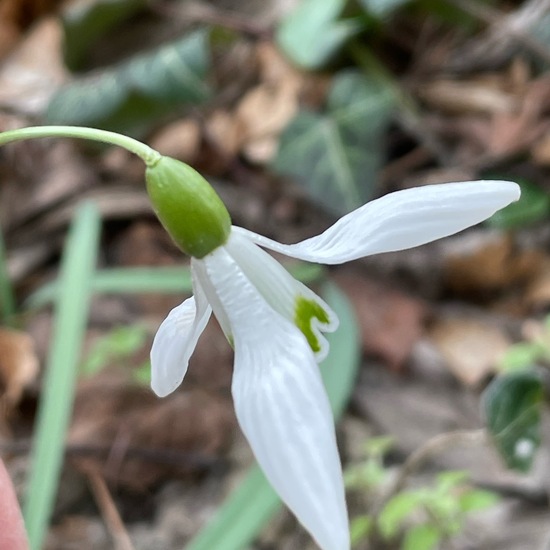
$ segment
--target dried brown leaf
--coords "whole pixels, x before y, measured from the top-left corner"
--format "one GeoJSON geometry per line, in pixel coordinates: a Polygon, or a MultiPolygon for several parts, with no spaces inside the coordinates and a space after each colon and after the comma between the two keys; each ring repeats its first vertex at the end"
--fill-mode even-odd
{"type": "Polygon", "coordinates": [[[494,113],[486,146],[489,154],[496,157],[509,156],[528,149],[549,128],[549,121],[543,117],[543,112],[548,106],[548,98],[550,94],[550,78],[543,78],[531,83],[524,94],[520,97],[520,101],[517,110],[494,113]]]}
{"type": "Polygon", "coordinates": [[[546,258],[542,263],[541,268],[529,283],[525,291],[524,300],[526,308],[531,312],[547,311],[548,307],[550,304],[550,259],[546,258]]]}
{"type": "Polygon", "coordinates": [[[482,235],[478,238],[474,238],[456,241],[456,245],[451,248],[444,259],[444,277],[446,285],[454,292],[461,295],[480,296],[503,291],[519,284],[524,284],[536,275],[542,267],[544,255],[534,250],[523,250],[515,247],[513,239],[500,233],[491,235],[482,235]]]}
{"type": "Polygon", "coordinates": [[[0,105],[6,108],[32,115],[41,114],[48,103],[52,95],[68,77],[62,58],[62,31],[60,21],[54,17],[45,19],[36,25],[9,57],[0,68],[0,105]]]}
{"type": "Polygon", "coordinates": [[[446,361],[447,366],[457,379],[467,386],[476,387],[493,371],[498,361],[511,345],[511,341],[505,336],[502,330],[479,319],[467,317],[437,319],[429,332],[429,336],[446,361]]]}
{"type": "Polygon", "coordinates": [[[427,315],[426,307],[421,301],[383,284],[360,276],[351,272],[342,272],[336,275],[336,280],[345,292],[354,306],[359,326],[364,353],[378,355],[391,369],[400,370],[410,355],[414,345],[422,337],[424,321],[427,315]]]}
{"type": "Polygon", "coordinates": [[[492,81],[467,81],[445,80],[438,80],[427,83],[419,89],[419,96],[430,105],[445,112],[460,114],[485,114],[508,113],[514,110],[517,104],[516,98],[508,92],[498,88],[492,81]]]}
{"type": "Polygon", "coordinates": [[[151,137],[150,146],[162,154],[168,156],[172,157],[187,163],[193,164],[198,154],[200,145],[201,135],[201,130],[198,123],[192,119],[182,119],[165,126],[151,137]]]}
{"type": "Polygon", "coordinates": [[[130,489],[142,490],[171,475],[183,475],[203,470],[210,462],[226,450],[231,441],[235,422],[229,399],[197,389],[182,390],[165,399],[159,399],[149,389],[131,384],[125,377],[105,372],[82,383],[78,390],[73,420],[69,436],[69,445],[99,448],[99,450],[110,449],[109,458],[78,458],[75,463],[83,468],[100,467],[106,478],[130,489]]]}
{"type": "Polygon", "coordinates": [[[14,47],[24,31],[40,17],[47,13],[53,11],[61,4],[61,0],[2,0],[0,3],[0,59],[14,47]]]}
{"type": "Polygon", "coordinates": [[[249,161],[259,164],[269,163],[276,152],[279,136],[297,111],[299,98],[305,86],[306,76],[290,65],[280,54],[271,42],[260,42],[256,52],[259,69],[259,83],[244,94],[233,112],[217,109],[206,123],[207,136],[219,151],[230,159],[238,153],[242,153],[249,161]]]}
{"type": "Polygon", "coordinates": [[[18,331],[0,327],[0,380],[4,389],[0,394],[5,410],[8,414],[19,401],[25,388],[36,379],[39,369],[39,362],[34,349],[34,342],[28,334],[18,331]]]}

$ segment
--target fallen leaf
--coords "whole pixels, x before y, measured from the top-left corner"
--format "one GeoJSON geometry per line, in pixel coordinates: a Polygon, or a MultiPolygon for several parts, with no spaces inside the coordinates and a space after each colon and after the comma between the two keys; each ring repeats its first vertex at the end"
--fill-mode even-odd
{"type": "Polygon", "coordinates": [[[421,301],[383,284],[351,272],[341,272],[335,275],[336,281],[342,288],[354,306],[361,335],[364,353],[378,356],[393,370],[400,370],[410,355],[414,345],[422,337],[424,322],[427,316],[427,309],[421,301]]]}
{"type": "Polygon", "coordinates": [[[265,164],[272,160],[277,150],[279,135],[296,113],[298,109],[298,92],[299,88],[293,81],[284,79],[277,85],[263,84],[249,91],[240,102],[235,115],[236,119],[236,124],[242,126],[243,140],[243,152],[247,159],[254,163],[265,164]]]}
{"type": "Polygon", "coordinates": [[[483,320],[470,317],[451,317],[437,319],[429,331],[429,337],[444,358],[447,366],[457,379],[467,386],[476,387],[492,372],[500,359],[511,345],[511,341],[504,334],[500,328],[491,325],[483,320]]]}
{"type": "Polygon", "coordinates": [[[32,115],[41,114],[55,92],[67,79],[67,73],[62,60],[62,34],[61,25],[58,19],[51,17],[43,20],[33,28],[17,48],[13,51],[0,68],[0,105],[6,108],[32,115]]]}
{"type": "Polygon", "coordinates": [[[2,0],[0,3],[0,59],[14,47],[15,47],[23,32],[40,17],[49,12],[54,11],[61,2],[61,0],[2,0]]]}
{"type": "MultiPolygon", "coordinates": [[[[12,172],[0,189],[0,215],[6,228],[12,230],[30,221],[34,227],[32,233],[27,228],[13,237],[20,245],[25,239],[23,235],[30,236],[26,243],[36,244],[36,233],[44,235],[46,230],[39,218],[43,213],[46,217],[71,197],[82,199],[82,193],[96,182],[95,175],[78,152],[74,143],[64,140],[46,142],[42,140],[35,140],[11,144],[5,148],[12,153],[12,172]]],[[[55,213],[54,217],[59,221],[59,213],[55,213]]]]}
{"type": "Polygon", "coordinates": [[[512,111],[496,112],[491,124],[486,146],[489,154],[495,157],[504,157],[513,155],[530,148],[532,144],[544,134],[549,125],[547,119],[542,116],[548,105],[548,96],[550,92],[550,81],[548,77],[531,82],[527,89],[519,98],[518,108],[512,111]]]}
{"type": "Polygon", "coordinates": [[[75,465],[83,468],[94,467],[100,468],[106,478],[123,487],[134,490],[143,490],[168,476],[183,475],[204,471],[228,448],[233,436],[235,421],[230,400],[225,397],[209,393],[197,388],[177,391],[168,398],[160,399],[148,388],[130,384],[126,376],[105,370],[98,375],[81,383],[76,396],[73,420],[68,439],[69,445],[108,452],[108,456],[102,455],[75,459],[75,465]]]}
{"type": "Polygon", "coordinates": [[[236,121],[234,114],[221,109],[215,109],[207,120],[205,126],[205,130],[207,138],[215,147],[218,152],[230,161],[237,155],[244,141],[243,133],[243,129],[236,121]]]}
{"type": "Polygon", "coordinates": [[[487,297],[487,294],[499,292],[518,284],[522,284],[529,280],[539,272],[544,258],[543,254],[535,250],[523,250],[515,246],[514,239],[499,232],[465,235],[463,239],[456,239],[448,246],[446,255],[444,259],[444,279],[447,286],[454,292],[461,295],[478,296],[487,297]]]}
{"type": "Polygon", "coordinates": [[[3,386],[3,390],[0,394],[0,400],[4,405],[4,413],[8,414],[19,401],[25,388],[36,379],[39,369],[39,362],[34,349],[34,343],[30,336],[23,332],[0,327],[0,380],[3,386]]]}
{"type": "Polygon", "coordinates": [[[544,166],[550,166],[550,131],[548,131],[537,141],[536,141],[532,149],[531,154],[534,161],[538,164],[544,166]]]}
{"type": "Polygon", "coordinates": [[[463,114],[478,113],[486,114],[507,113],[514,110],[517,101],[511,94],[500,89],[491,82],[444,80],[436,80],[423,85],[419,90],[420,97],[432,106],[446,112],[463,114]]]}
{"type": "Polygon", "coordinates": [[[172,157],[187,163],[193,164],[198,154],[201,137],[201,131],[198,123],[192,119],[182,119],[165,126],[150,138],[150,146],[163,155],[172,157]]]}
{"type": "Polygon", "coordinates": [[[213,112],[206,124],[207,136],[221,152],[230,159],[240,151],[251,163],[265,164],[272,160],[277,150],[279,136],[298,110],[298,99],[306,84],[306,76],[288,63],[270,42],[262,42],[257,46],[256,54],[259,70],[259,84],[245,93],[233,112],[218,109],[213,112]]]}
{"type": "Polygon", "coordinates": [[[525,305],[530,312],[546,312],[550,303],[550,258],[546,258],[543,262],[541,268],[529,283],[524,294],[524,299],[525,305]]]}

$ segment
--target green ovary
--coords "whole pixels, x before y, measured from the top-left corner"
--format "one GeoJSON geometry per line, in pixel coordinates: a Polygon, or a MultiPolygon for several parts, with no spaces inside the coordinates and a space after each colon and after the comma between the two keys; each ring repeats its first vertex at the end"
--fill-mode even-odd
{"type": "Polygon", "coordinates": [[[196,171],[189,166],[177,160],[167,157],[162,157],[153,165],[148,167],[146,171],[147,190],[155,212],[164,227],[178,246],[186,253],[195,258],[202,258],[227,242],[231,229],[231,219],[222,201],[207,181],[196,171]]]}
{"type": "Polygon", "coordinates": [[[314,300],[299,296],[296,301],[294,320],[296,325],[304,335],[312,350],[316,353],[321,350],[321,345],[312,328],[312,321],[314,317],[322,324],[329,325],[329,316],[322,306],[314,300]]]}

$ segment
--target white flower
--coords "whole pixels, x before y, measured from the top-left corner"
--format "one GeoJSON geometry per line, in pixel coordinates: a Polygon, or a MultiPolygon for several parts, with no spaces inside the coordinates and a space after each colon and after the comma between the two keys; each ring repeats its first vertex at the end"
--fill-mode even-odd
{"type": "Polygon", "coordinates": [[[343,217],[322,234],[293,245],[284,245],[234,226],[226,243],[200,259],[193,258],[191,265],[194,295],[172,310],[158,330],[151,352],[153,390],[162,397],[174,391],[184,378],[190,357],[212,311],[236,351],[232,391],[238,421],[268,479],[283,500],[323,550],[346,550],[350,547],[348,522],[341,468],[335,437],[333,418],[317,365],[327,354],[327,343],[321,333],[337,329],[338,320],[326,303],[293,277],[273,258],[257,245],[300,259],[327,264],[337,264],[373,254],[410,248],[458,232],[487,218],[519,197],[519,187],[511,182],[479,181],[420,187],[393,193],[371,202],[343,217]]]}

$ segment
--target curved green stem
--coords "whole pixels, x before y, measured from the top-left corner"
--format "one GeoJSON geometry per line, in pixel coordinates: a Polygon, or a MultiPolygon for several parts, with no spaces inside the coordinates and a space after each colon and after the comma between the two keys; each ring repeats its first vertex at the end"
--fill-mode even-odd
{"type": "Polygon", "coordinates": [[[75,138],[92,140],[119,146],[124,148],[140,157],[148,167],[152,167],[160,160],[161,156],[158,152],[137,140],[114,132],[91,128],[67,126],[41,126],[37,127],[31,127],[13,130],[0,133],[0,146],[17,141],[36,138],[59,137],[75,138]]]}

